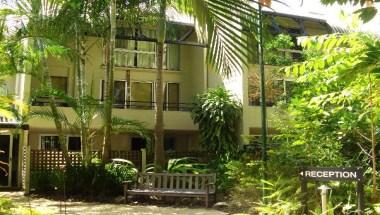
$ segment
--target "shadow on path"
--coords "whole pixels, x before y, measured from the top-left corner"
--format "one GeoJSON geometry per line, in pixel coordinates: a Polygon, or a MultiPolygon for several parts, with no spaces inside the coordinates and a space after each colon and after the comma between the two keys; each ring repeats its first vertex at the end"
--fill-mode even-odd
{"type": "Polygon", "coordinates": [[[15,203],[25,207],[29,207],[29,205],[43,214],[59,214],[82,215],[225,215],[226,213],[211,209],[201,208],[194,208],[196,209],[181,207],[182,208],[170,207],[138,205],[117,204],[88,202],[83,202],[77,201],[64,203],[60,201],[47,199],[39,197],[27,197],[23,195],[23,192],[0,192],[0,197],[9,198],[15,203]],[[66,213],[64,212],[66,207],[66,213]]]}

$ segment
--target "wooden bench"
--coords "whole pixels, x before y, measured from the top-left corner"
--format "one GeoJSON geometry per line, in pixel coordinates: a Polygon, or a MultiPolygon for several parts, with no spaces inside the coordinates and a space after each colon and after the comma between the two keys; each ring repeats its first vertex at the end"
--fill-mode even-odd
{"type": "Polygon", "coordinates": [[[131,181],[124,182],[124,193],[125,203],[127,203],[128,194],[129,195],[163,196],[190,197],[200,197],[205,198],[205,203],[207,208],[209,205],[209,200],[211,195],[215,198],[216,189],[215,186],[216,178],[216,174],[193,174],[171,173],[138,173],[137,180],[133,185],[131,181]]]}

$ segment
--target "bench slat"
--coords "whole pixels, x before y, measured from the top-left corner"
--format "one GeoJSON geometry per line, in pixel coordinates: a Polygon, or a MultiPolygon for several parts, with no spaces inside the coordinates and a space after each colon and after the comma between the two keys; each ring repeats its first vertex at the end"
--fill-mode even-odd
{"type": "Polygon", "coordinates": [[[179,185],[180,183],[180,176],[177,175],[176,178],[176,189],[180,189],[179,185]]]}
{"type": "Polygon", "coordinates": [[[206,188],[209,186],[205,183],[215,183],[216,178],[216,174],[198,174],[166,173],[139,173],[138,175],[136,188],[129,190],[124,190],[125,198],[126,202],[128,194],[135,195],[145,195],[149,196],[153,195],[160,196],[174,196],[183,197],[187,196],[192,197],[200,197],[205,198],[206,203],[206,207],[208,207],[209,197],[210,194],[215,194],[215,185],[210,186],[208,194],[206,188]]]}
{"type": "Polygon", "coordinates": [[[205,188],[205,179],[206,179],[203,175],[201,178],[202,183],[201,181],[201,190],[204,190],[205,188]]]}
{"type": "Polygon", "coordinates": [[[173,175],[168,176],[170,177],[169,181],[170,179],[170,189],[173,189],[173,183],[174,179],[173,181],[174,177],[173,175]]]}
{"type": "Polygon", "coordinates": [[[167,187],[167,175],[163,175],[163,188],[166,189],[167,187]]]}
{"type": "Polygon", "coordinates": [[[186,184],[187,186],[187,179],[186,181],[187,177],[182,177],[182,187],[180,188],[185,189],[187,189],[186,184]]]}
{"type": "Polygon", "coordinates": [[[158,188],[162,188],[163,187],[162,184],[162,179],[161,181],[162,176],[160,175],[157,176],[158,180],[157,184],[158,182],[157,186],[158,188]]]}
{"type": "Polygon", "coordinates": [[[192,188],[193,176],[190,176],[188,189],[190,189],[191,191],[192,188]]]}

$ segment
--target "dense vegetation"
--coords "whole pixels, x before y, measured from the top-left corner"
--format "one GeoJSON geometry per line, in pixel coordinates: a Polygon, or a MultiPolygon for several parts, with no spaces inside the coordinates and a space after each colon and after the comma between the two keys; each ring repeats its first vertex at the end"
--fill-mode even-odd
{"type": "Polygon", "coordinates": [[[60,194],[85,196],[100,199],[120,195],[122,194],[122,181],[134,181],[137,173],[136,167],[129,160],[116,159],[112,162],[105,165],[95,159],[91,165],[87,166],[72,166],[64,169],[46,170],[32,171],[30,185],[32,190],[37,193],[44,194],[48,193],[52,194],[56,193],[60,194]]]}

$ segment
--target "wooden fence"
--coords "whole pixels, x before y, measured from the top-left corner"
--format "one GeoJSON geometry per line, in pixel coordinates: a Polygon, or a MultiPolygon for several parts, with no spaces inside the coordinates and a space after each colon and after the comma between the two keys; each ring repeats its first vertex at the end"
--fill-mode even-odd
{"type": "MultiPolygon", "coordinates": [[[[59,168],[61,166],[65,165],[65,160],[62,151],[36,150],[30,150],[30,171],[39,170],[50,170],[59,168]]],[[[199,151],[191,151],[187,152],[166,152],[166,161],[173,158],[188,157],[194,157],[198,158],[203,162],[208,162],[215,157],[208,153],[199,151]]],[[[138,169],[141,169],[142,163],[142,155],[141,151],[111,151],[111,158],[119,158],[126,159],[131,161],[135,164],[138,169]]],[[[81,165],[81,156],[80,152],[69,152],[69,156],[71,160],[72,166],[77,166],[81,165]]],[[[93,157],[101,158],[101,151],[93,151],[93,157]]],[[[153,154],[147,156],[147,163],[153,163],[153,154]]]]}
{"type": "MultiPolygon", "coordinates": [[[[30,157],[30,168],[33,172],[33,170],[49,170],[56,169],[65,164],[65,160],[62,151],[35,150],[31,150],[30,157]]],[[[141,168],[141,151],[111,151],[111,158],[120,158],[127,159],[131,161],[139,168],[141,168]]],[[[69,152],[69,156],[73,166],[77,166],[81,165],[81,156],[80,152],[69,152]]],[[[95,151],[92,156],[96,157],[101,158],[101,152],[95,151]]]]}

